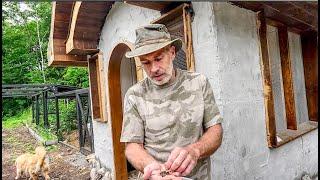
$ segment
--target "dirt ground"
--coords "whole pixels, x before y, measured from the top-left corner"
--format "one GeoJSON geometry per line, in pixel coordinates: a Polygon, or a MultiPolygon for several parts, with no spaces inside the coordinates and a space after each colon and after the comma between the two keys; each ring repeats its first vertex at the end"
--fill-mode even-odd
{"type": "MultiPolygon", "coordinates": [[[[48,154],[49,158],[50,170],[49,176],[53,179],[58,180],[86,180],[90,179],[90,169],[89,165],[85,159],[85,156],[78,152],[78,151],[59,144],[54,148],[50,146],[46,147],[48,154]]],[[[39,145],[35,139],[30,135],[26,127],[23,126],[15,129],[2,129],[2,180],[13,180],[16,174],[16,169],[14,165],[15,158],[24,153],[29,152],[33,153],[36,146],[39,145]]],[[[42,176],[38,179],[44,179],[42,176]]],[[[26,177],[21,179],[27,179],[26,177]]]]}

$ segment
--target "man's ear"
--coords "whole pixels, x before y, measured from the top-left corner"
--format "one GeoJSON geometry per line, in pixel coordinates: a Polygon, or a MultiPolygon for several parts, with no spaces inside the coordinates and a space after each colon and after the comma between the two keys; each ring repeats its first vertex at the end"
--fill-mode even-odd
{"type": "Polygon", "coordinates": [[[170,53],[173,54],[171,55],[175,57],[176,53],[175,49],[176,47],[172,45],[170,48],[170,53]]]}

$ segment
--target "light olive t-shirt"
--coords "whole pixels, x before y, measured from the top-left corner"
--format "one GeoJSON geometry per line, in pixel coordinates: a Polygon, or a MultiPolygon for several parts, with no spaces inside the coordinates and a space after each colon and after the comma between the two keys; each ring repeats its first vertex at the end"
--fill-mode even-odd
{"type": "MultiPolygon", "coordinates": [[[[146,78],[129,88],[125,96],[124,103],[124,110],[122,132],[120,142],[132,142],[143,143],[145,148],[154,158],[162,163],[166,162],[172,150],[176,147],[183,147],[195,142],[202,136],[205,129],[222,122],[222,118],[217,107],[212,89],[208,80],[205,76],[198,73],[190,72],[184,70],[176,69],[176,79],[171,83],[160,86],[156,85],[146,78]]],[[[194,179],[210,179],[210,158],[198,160],[198,162],[196,166],[188,177],[194,179]]]]}

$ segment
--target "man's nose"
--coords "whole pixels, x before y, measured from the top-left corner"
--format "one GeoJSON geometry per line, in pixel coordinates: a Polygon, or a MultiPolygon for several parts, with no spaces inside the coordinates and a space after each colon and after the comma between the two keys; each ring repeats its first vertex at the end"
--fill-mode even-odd
{"type": "Polygon", "coordinates": [[[159,68],[158,64],[155,62],[152,63],[151,72],[153,73],[157,72],[159,68]]]}

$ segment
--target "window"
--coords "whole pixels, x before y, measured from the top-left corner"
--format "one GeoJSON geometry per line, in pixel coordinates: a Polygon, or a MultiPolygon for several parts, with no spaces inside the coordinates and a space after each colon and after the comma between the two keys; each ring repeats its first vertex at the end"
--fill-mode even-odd
{"type": "Polygon", "coordinates": [[[94,120],[102,122],[106,122],[107,121],[106,116],[104,112],[106,110],[105,105],[105,93],[104,91],[105,87],[104,85],[103,70],[102,53],[100,52],[89,58],[88,63],[89,73],[90,89],[90,93],[92,104],[91,108],[92,106],[93,120],[94,120]]]}
{"type": "Polygon", "coordinates": [[[261,50],[262,64],[261,62],[264,82],[266,113],[267,133],[268,143],[269,147],[278,147],[318,127],[318,100],[318,86],[317,82],[318,78],[317,59],[317,33],[312,31],[304,32],[296,31],[298,29],[290,28],[279,22],[264,18],[260,12],[259,16],[260,24],[259,31],[261,50]]]}
{"type": "Polygon", "coordinates": [[[174,62],[173,61],[174,67],[176,67],[185,70],[194,71],[194,60],[192,43],[191,24],[192,12],[192,7],[188,4],[185,3],[164,14],[159,18],[150,23],[158,23],[165,24],[169,31],[172,39],[176,38],[180,38],[183,42],[182,49],[176,54],[176,58],[174,62]]]}

